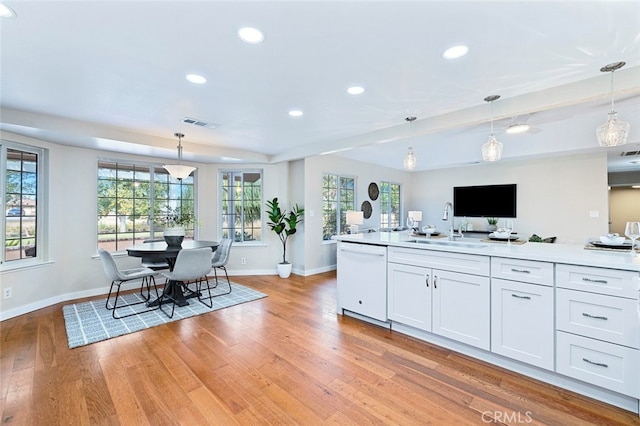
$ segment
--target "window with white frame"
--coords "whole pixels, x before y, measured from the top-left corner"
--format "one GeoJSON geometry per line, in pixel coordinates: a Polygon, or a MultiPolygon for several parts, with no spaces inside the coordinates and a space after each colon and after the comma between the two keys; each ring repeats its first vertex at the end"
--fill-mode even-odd
{"type": "Polygon", "coordinates": [[[42,233],[38,227],[39,217],[43,209],[41,183],[43,178],[44,162],[46,150],[34,147],[2,141],[0,145],[2,177],[2,198],[4,202],[3,230],[2,241],[5,247],[0,260],[4,262],[11,262],[40,257],[37,248],[42,245],[43,237],[42,233]]]}
{"type": "Polygon", "coordinates": [[[262,170],[221,170],[219,180],[221,184],[220,193],[221,218],[220,222],[221,226],[220,233],[221,237],[231,239],[235,242],[258,242],[262,240],[262,203],[263,184],[262,170]]]}
{"type": "Polygon", "coordinates": [[[323,197],[322,206],[323,240],[330,240],[332,236],[346,232],[348,227],[346,223],[346,212],[350,210],[355,210],[355,178],[329,174],[323,174],[322,181],[322,191],[323,197]]]}
{"type": "MultiPolygon", "coordinates": [[[[97,223],[98,227],[98,247],[110,251],[120,251],[148,239],[161,238],[165,227],[169,226],[169,219],[177,215],[195,217],[195,188],[193,175],[181,180],[173,178],[164,168],[146,164],[137,164],[128,162],[98,161],[98,195],[97,199],[98,213],[97,223]]],[[[194,237],[194,220],[183,226],[186,232],[186,240],[194,237]]]]}
{"type": "Polygon", "coordinates": [[[400,226],[400,219],[401,215],[400,204],[400,184],[382,181],[380,184],[380,228],[394,228],[400,226]]]}

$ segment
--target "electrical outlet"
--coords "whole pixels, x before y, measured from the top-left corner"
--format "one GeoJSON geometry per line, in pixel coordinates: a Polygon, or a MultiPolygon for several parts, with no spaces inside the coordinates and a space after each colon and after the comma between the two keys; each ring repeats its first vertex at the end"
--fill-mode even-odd
{"type": "Polygon", "coordinates": [[[12,287],[8,287],[3,290],[3,299],[10,299],[12,296],[12,287]]]}
{"type": "Polygon", "coordinates": [[[241,264],[246,265],[246,259],[247,258],[243,257],[241,259],[241,264]]]}

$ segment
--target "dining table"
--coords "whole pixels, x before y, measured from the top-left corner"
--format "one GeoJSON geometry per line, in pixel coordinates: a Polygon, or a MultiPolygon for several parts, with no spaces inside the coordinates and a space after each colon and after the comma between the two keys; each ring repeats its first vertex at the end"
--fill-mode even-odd
{"type": "MultiPolygon", "coordinates": [[[[163,241],[157,241],[134,245],[126,249],[129,256],[143,258],[153,260],[165,260],[169,266],[169,270],[173,271],[178,254],[182,249],[194,249],[208,247],[215,251],[220,243],[216,241],[198,240],[185,240],[178,246],[168,245],[163,241]]],[[[198,296],[198,293],[190,291],[186,295],[183,290],[183,282],[180,281],[168,280],[160,297],[147,303],[148,307],[158,306],[163,299],[173,299],[178,306],[185,306],[189,304],[187,299],[198,296]]]]}

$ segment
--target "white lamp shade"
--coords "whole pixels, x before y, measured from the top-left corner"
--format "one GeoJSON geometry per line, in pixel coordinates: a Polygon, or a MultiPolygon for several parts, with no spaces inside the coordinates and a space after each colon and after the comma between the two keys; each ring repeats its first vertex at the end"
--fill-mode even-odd
{"type": "Polygon", "coordinates": [[[191,166],[179,165],[162,165],[169,173],[173,177],[177,179],[183,179],[188,177],[196,168],[191,166]]]}
{"type": "Polygon", "coordinates": [[[419,222],[422,221],[422,211],[409,211],[408,213],[408,217],[415,221],[419,222]]]}
{"type": "Polygon", "coordinates": [[[360,225],[364,223],[364,216],[362,211],[347,211],[346,216],[346,221],[348,225],[360,225]]]}

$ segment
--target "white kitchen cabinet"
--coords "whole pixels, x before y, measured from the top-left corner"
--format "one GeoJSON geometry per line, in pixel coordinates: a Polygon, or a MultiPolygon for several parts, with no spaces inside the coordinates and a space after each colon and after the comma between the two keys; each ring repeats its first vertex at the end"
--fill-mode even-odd
{"type": "Polygon", "coordinates": [[[387,264],[386,247],[373,245],[339,242],[337,249],[337,304],[338,310],[346,310],[381,321],[387,321],[387,264]]]}
{"type": "Polygon", "coordinates": [[[495,353],[549,370],[554,370],[554,298],[553,287],[492,278],[491,283],[491,351],[495,353]]]}
{"type": "Polygon", "coordinates": [[[407,325],[426,331],[431,331],[432,295],[431,285],[432,269],[393,263],[389,263],[387,283],[388,289],[388,319],[407,325]]]}
{"type": "Polygon", "coordinates": [[[432,306],[432,327],[433,333],[459,341],[486,350],[490,350],[490,281],[489,277],[473,275],[433,269],[432,306]]]}

